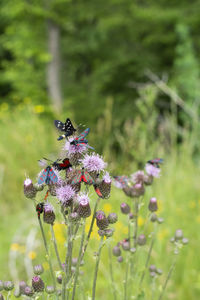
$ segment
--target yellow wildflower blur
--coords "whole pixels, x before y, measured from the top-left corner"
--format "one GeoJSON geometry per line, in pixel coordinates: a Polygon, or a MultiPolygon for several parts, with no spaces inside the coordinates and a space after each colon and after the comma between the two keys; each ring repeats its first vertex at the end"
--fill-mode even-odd
{"type": "Polygon", "coordinates": [[[103,209],[105,213],[110,213],[112,208],[112,206],[108,203],[107,203],[103,205],[103,209]]]}
{"type": "Polygon", "coordinates": [[[43,265],[44,270],[48,270],[49,268],[49,264],[46,262],[45,262],[41,265],[43,265]]]}
{"type": "Polygon", "coordinates": [[[63,224],[61,224],[57,222],[55,222],[54,227],[53,226],[54,230],[56,239],[59,245],[60,244],[64,244],[66,240],[64,232],[65,232],[65,225],[63,224]]]}
{"type": "Polygon", "coordinates": [[[159,232],[158,233],[158,239],[161,241],[169,235],[169,230],[168,229],[164,229],[159,232]]]}
{"type": "Polygon", "coordinates": [[[139,227],[143,225],[145,222],[144,218],[140,216],[138,218],[138,225],[139,227]]]}
{"type": "Polygon", "coordinates": [[[45,108],[43,105],[36,105],[36,107],[35,105],[33,109],[34,113],[39,114],[44,112],[45,108]]]}
{"type": "Polygon", "coordinates": [[[20,245],[18,243],[14,243],[10,245],[12,246],[10,247],[12,251],[19,251],[20,245]]]}
{"type": "Polygon", "coordinates": [[[28,257],[32,260],[34,260],[35,259],[37,255],[36,252],[32,251],[31,250],[28,254],[28,257]]]}

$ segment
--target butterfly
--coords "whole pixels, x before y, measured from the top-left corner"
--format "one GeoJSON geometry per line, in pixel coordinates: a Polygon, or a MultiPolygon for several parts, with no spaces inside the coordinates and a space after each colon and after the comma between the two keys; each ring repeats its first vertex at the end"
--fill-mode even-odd
{"type": "Polygon", "coordinates": [[[115,180],[117,184],[115,185],[120,188],[124,188],[128,186],[128,176],[123,175],[121,176],[113,176],[113,177],[115,180]]]}
{"type": "Polygon", "coordinates": [[[152,165],[158,168],[160,167],[159,164],[161,164],[165,161],[161,158],[154,158],[156,159],[148,160],[147,163],[152,165]]]}
{"type": "Polygon", "coordinates": [[[56,160],[53,164],[53,167],[59,171],[61,170],[65,170],[71,167],[72,167],[68,158],[66,158],[60,163],[59,164],[56,160]]]}
{"type": "Polygon", "coordinates": [[[72,124],[71,120],[68,117],[65,122],[65,123],[60,122],[62,121],[56,120],[55,119],[54,123],[57,129],[60,129],[58,130],[62,131],[66,133],[58,137],[58,140],[62,140],[62,139],[67,137],[73,135],[73,134],[76,130],[72,124]]]}
{"type": "Polygon", "coordinates": [[[79,136],[74,138],[73,141],[70,142],[71,145],[80,146],[87,145],[87,147],[94,149],[94,148],[88,145],[86,144],[88,144],[88,140],[84,138],[89,134],[90,130],[90,128],[88,128],[84,130],[79,136]]]}
{"type": "Polygon", "coordinates": [[[71,182],[71,184],[75,184],[79,183],[84,182],[87,184],[91,185],[94,184],[94,180],[93,179],[89,173],[83,169],[82,170],[78,170],[76,171],[76,175],[74,177],[71,182]]]}
{"type": "Polygon", "coordinates": [[[43,171],[38,180],[38,184],[42,184],[44,183],[48,185],[54,183],[56,183],[58,181],[58,177],[57,176],[53,170],[51,166],[47,166],[43,171]]]}
{"type": "Polygon", "coordinates": [[[36,211],[38,215],[38,219],[40,219],[40,215],[43,213],[44,209],[44,204],[45,203],[41,202],[37,204],[36,207],[36,211]]]}

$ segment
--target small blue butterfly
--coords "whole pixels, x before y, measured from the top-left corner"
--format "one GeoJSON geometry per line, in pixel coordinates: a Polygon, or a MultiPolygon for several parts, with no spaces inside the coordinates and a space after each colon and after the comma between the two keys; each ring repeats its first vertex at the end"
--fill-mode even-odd
{"type": "Polygon", "coordinates": [[[56,183],[58,181],[58,177],[57,176],[53,170],[51,166],[47,166],[46,170],[45,168],[44,170],[40,176],[38,180],[38,184],[42,184],[44,183],[48,185],[49,184],[56,183]]]}

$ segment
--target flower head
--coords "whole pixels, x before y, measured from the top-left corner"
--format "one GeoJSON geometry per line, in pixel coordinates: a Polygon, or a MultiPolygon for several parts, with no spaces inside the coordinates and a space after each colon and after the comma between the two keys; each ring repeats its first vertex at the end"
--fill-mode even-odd
{"type": "Polygon", "coordinates": [[[45,223],[53,225],[53,224],[55,220],[55,215],[53,206],[51,204],[47,202],[46,204],[45,202],[44,209],[43,219],[45,223]]]}
{"type": "Polygon", "coordinates": [[[80,217],[86,218],[90,216],[91,214],[91,210],[89,202],[89,199],[87,195],[86,194],[82,194],[77,197],[77,198],[79,205],[77,211],[80,217]]]}
{"type": "Polygon", "coordinates": [[[106,164],[100,156],[94,153],[90,155],[86,154],[83,160],[82,161],[84,168],[85,168],[90,172],[99,172],[103,170],[106,166],[106,164]]]}
{"type": "Polygon", "coordinates": [[[143,183],[145,178],[145,176],[144,171],[138,170],[138,171],[132,174],[131,175],[130,177],[132,182],[135,183],[143,183]]]}
{"type": "Polygon", "coordinates": [[[66,186],[62,186],[56,189],[56,194],[59,200],[63,206],[67,206],[71,204],[72,198],[74,197],[75,193],[74,189],[69,185],[64,185],[66,186]]]}
{"type": "Polygon", "coordinates": [[[69,138],[69,141],[66,141],[64,148],[64,151],[65,149],[68,153],[68,155],[75,154],[75,153],[79,153],[81,154],[87,151],[87,145],[74,145],[69,143],[71,142],[75,139],[73,138],[69,138]]]}
{"type": "Polygon", "coordinates": [[[103,181],[108,184],[112,182],[111,178],[108,172],[107,171],[103,177],[103,181]]]}
{"type": "Polygon", "coordinates": [[[32,279],[32,286],[35,292],[42,292],[44,289],[44,283],[40,276],[34,276],[32,279]]]}
{"type": "Polygon", "coordinates": [[[160,176],[160,170],[161,172],[160,168],[158,168],[154,166],[151,164],[147,163],[145,166],[145,171],[146,169],[147,174],[153,177],[159,178],[160,176]]]}

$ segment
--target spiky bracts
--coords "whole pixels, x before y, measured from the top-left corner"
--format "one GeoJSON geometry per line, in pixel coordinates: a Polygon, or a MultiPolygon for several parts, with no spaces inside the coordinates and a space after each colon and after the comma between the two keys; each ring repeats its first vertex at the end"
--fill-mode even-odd
{"type": "Polygon", "coordinates": [[[40,276],[34,276],[32,279],[32,286],[34,291],[37,292],[42,292],[44,289],[44,283],[40,276]]]}

